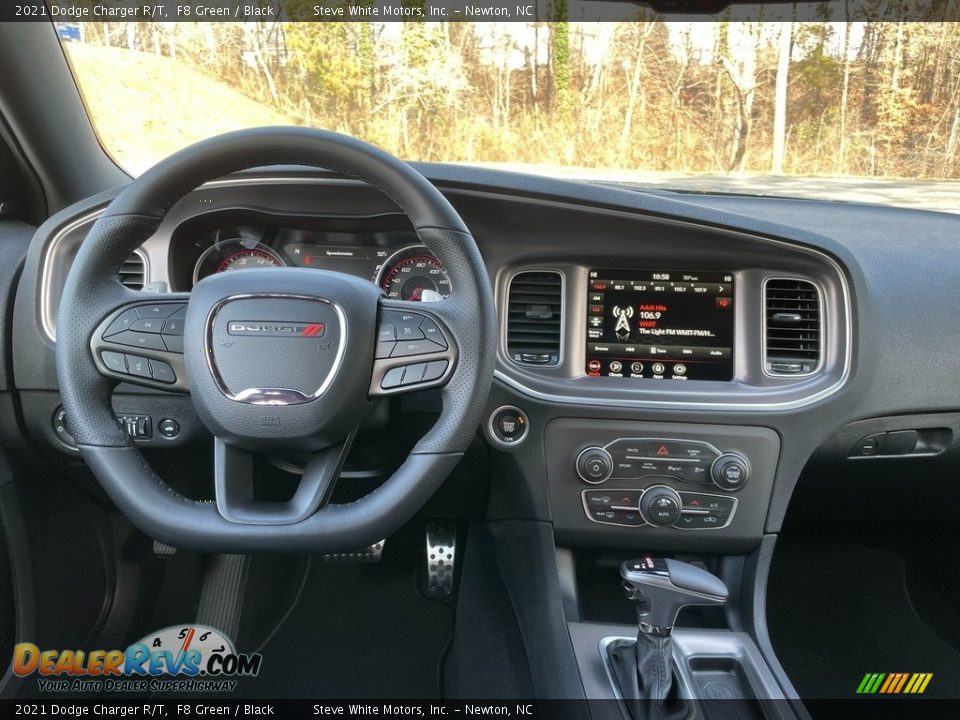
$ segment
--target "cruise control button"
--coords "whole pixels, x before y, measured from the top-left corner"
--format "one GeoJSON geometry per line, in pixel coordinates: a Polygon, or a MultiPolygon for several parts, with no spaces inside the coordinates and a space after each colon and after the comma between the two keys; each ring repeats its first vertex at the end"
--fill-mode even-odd
{"type": "Polygon", "coordinates": [[[128,354],[127,359],[129,374],[140,377],[150,379],[152,377],[149,360],[145,358],[128,354]]]}
{"type": "Polygon", "coordinates": [[[138,316],[135,309],[128,309],[119,315],[108,327],[103,334],[104,338],[115,335],[129,329],[132,324],[138,320],[138,316]]]}
{"type": "Polygon", "coordinates": [[[380,359],[389,357],[396,345],[396,342],[392,341],[380,341],[376,343],[375,354],[375,359],[380,359]]]}
{"type": "Polygon", "coordinates": [[[398,341],[409,341],[420,340],[424,338],[424,335],[420,328],[412,325],[399,325],[395,327],[396,336],[398,341]]]}
{"type": "Polygon", "coordinates": [[[439,379],[446,371],[448,364],[448,360],[438,360],[427,363],[426,366],[423,377],[423,381],[426,382],[439,379]]]}
{"type": "Polygon", "coordinates": [[[425,338],[434,342],[446,349],[448,346],[445,337],[437,324],[431,318],[424,318],[420,325],[420,330],[425,338]]]}
{"type": "Polygon", "coordinates": [[[390,357],[404,357],[438,352],[442,352],[445,348],[435,343],[425,339],[420,340],[406,341],[402,340],[398,341],[390,357]]]}
{"type": "Polygon", "coordinates": [[[183,353],[183,347],[184,345],[182,336],[162,335],[162,339],[165,344],[166,350],[177,353],[183,353]]]}
{"type": "MultiPolygon", "coordinates": [[[[388,310],[384,312],[384,317],[390,322],[397,326],[397,328],[404,327],[419,328],[424,316],[414,313],[406,311],[388,310]]],[[[398,331],[398,337],[401,335],[398,331]]]]}
{"type": "Polygon", "coordinates": [[[379,325],[378,330],[378,336],[377,338],[378,342],[388,341],[392,341],[396,339],[395,330],[395,325],[388,323],[379,325]]]}
{"type": "Polygon", "coordinates": [[[403,386],[413,385],[422,381],[423,372],[425,367],[424,362],[407,366],[401,384],[403,386]]]}
{"type": "Polygon", "coordinates": [[[187,305],[171,305],[170,308],[173,308],[173,311],[168,315],[168,319],[172,320],[174,319],[181,320],[185,320],[187,309],[187,305]]]}
{"type": "Polygon", "coordinates": [[[125,355],[121,353],[107,351],[103,351],[101,354],[101,358],[105,366],[110,370],[114,372],[127,374],[127,369],[125,355]]]}
{"type": "Polygon", "coordinates": [[[168,350],[160,335],[137,332],[127,330],[110,337],[108,342],[112,343],[134,347],[156,350],[168,350]]]}
{"type": "Polygon", "coordinates": [[[172,383],[176,382],[176,376],[171,366],[167,363],[159,360],[151,359],[150,363],[153,379],[165,383],[172,383]]]}
{"type": "Polygon", "coordinates": [[[385,374],[381,381],[381,389],[388,389],[400,386],[404,376],[405,367],[398,367],[390,370],[385,374]]]}
{"type": "Polygon", "coordinates": [[[161,332],[164,324],[164,319],[160,318],[148,318],[146,319],[139,319],[131,324],[129,329],[134,332],[140,332],[156,334],[161,332]]]}

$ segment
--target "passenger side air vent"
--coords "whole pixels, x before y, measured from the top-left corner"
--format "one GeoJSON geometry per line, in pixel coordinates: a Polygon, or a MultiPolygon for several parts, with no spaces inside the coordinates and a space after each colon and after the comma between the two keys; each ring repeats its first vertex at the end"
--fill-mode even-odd
{"type": "Polygon", "coordinates": [[[766,326],[765,349],[765,368],[768,374],[791,376],[810,374],[818,368],[821,354],[821,324],[819,292],[813,283],[796,279],[769,279],[765,287],[765,312],[766,326]]]}
{"type": "Polygon", "coordinates": [[[562,289],[562,278],[559,273],[546,271],[530,271],[516,274],[512,279],[508,288],[507,351],[509,357],[517,363],[546,366],[558,365],[561,341],[562,289]]]}
{"type": "Polygon", "coordinates": [[[145,275],[146,271],[144,257],[137,252],[134,252],[126,259],[119,269],[118,274],[120,281],[124,286],[137,291],[142,290],[145,283],[145,275]]]}

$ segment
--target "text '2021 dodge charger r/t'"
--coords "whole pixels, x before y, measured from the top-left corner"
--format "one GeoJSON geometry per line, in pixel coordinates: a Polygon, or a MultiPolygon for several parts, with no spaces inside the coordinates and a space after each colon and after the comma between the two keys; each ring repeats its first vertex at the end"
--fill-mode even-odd
{"type": "Polygon", "coordinates": [[[960,329],[960,26],[953,3],[576,3],[196,1],[140,6],[109,0],[54,0],[0,10],[0,665],[0,701],[10,715],[495,715],[637,720],[664,718],[956,717],[960,709],[960,329]]]}

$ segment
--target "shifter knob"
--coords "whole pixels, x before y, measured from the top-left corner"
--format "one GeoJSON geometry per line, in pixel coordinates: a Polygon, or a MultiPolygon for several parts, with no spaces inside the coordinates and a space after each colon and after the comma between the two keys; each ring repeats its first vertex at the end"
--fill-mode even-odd
{"type": "Polygon", "coordinates": [[[689,605],[715,606],[725,604],[728,597],[728,589],[720,579],[708,572],[692,565],[675,560],[646,556],[642,559],[627,561],[622,564],[620,572],[628,599],[638,602],[637,610],[640,632],[658,635],[670,635],[680,609],[689,605]]]}

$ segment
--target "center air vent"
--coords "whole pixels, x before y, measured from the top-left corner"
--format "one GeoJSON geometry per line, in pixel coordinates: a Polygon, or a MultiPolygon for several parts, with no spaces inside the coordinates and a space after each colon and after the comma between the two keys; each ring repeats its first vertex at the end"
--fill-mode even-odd
{"type": "Polygon", "coordinates": [[[507,352],[510,358],[518,363],[545,366],[558,365],[561,341],[562,289],[562,278],[559,273],[547,271],[528,271],[514,275],[508,288],[507,331],[507,352]]]}
{"type": "Polygon", "coordinates": [[[127,258],[118,270],[118,276],[122,284],[127,287],[134,290],[142,290],[145,283],[145,275],[146,271],[144,257],[136,251],[127,258]]]}
{"type": "Polygon", "coordinates": [[[765,349],[765,369],[771,375],[803,375],[813,373],[819,365],[821,356],[821,316],[819,292],[814,284],[808,281],[795,279],[772,279],[767,281],[765,288],[765,312],[766,326],[765,349]]]}

